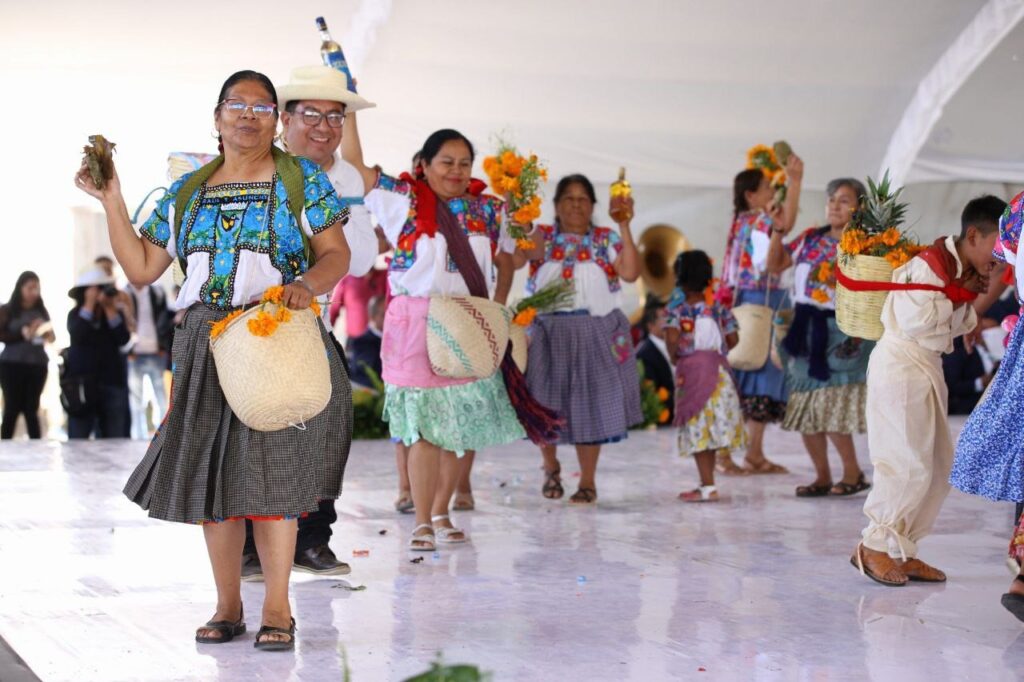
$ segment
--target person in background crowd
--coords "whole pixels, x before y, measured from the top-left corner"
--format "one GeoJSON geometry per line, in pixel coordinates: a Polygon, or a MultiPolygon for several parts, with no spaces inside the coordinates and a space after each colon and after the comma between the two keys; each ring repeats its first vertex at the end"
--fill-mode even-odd
{"type": "Polygon", "coordinates": [[[335,326],[343,308],[345,314],[344,325],[346,350],[351,351],[351,341],[366,333],[370,320],[369,304],[372,299],[386,296],[387,271],[373,269],[362,275],[349,275],[342,279],[332,294],[329,309],[331,327],[335,326]]]}
{"type": "Polygon", "coordinates": [[[110,256],[102,255],[94,259],[93,264],[104,272],[106,276],[114,280],[114,286],[117,292],[117,299],[118,307],[121,311],[124,317],[129,332],[135,332],[136,316],[136,309],[133,307],[131,298],[127,292],[117,287],[116,281],[115,262],[110,256]]]}
{"type": "Polygon", "coordinates": [[[385,299],[381,297],[374,297],[369,304],[369,319],[366,331],[360,336],[349,341],[349,361],[351,368],[350,377],[353,383],[369,388],[375,388],[375,382],[379,382],[382,370],[381,355],[381,343],[385,314],[385,299]],[[369,371],[373,371],[373,378],[371,378],[369,371]]]}
{"type": "Polygon", "coordinates": [[[75,387],[71,390],[64,390],[65,398],[81,398],[69,403],[68,436],[72,439],[87,439],[94,434],[98,438],[128,438],[130,434],[127,365],[127,358],[120,350],[130,339],[121,296],[114,283],[114,278],[101,269],[95,268],[82,274],[68,295],[77,303],[69,313],[67,324],[71,342],[67,354],[63,383],[72,380],[75,387]]]}
{"type": "Polygon", "coordinates": [[[28,436],[32,439],[41,439],[41,428],[38,416],[40,398],[47,378],[48,358],[44,345],[55,340],[48,312],[42,298],[39,278],[34,272],[24,271],[18,278],[8,302],[0,307],[0,343],[5,344],[0,356],[0,389],[3,395],[3,412],[0,439],[12,439],[18,415],[24,415],[28,436]]]}
{"type": "Polygon", "coordinates": [[[168,309],[165,291],[158,284],[139,287],[129,284],[126,290],[136,314],[136,325],[128,358],[130,402],[131,410],[131,438],[136,439],[147,439],[151,434],[147,419],[144,386],[147,377],[151,383],[155,397],[155,409],[152,416],[153,425],[159,425],[167,408],[167,396],[164,384],[164,373],[167,369],[173,334],[173,313],[168,309]]]}
{"type": "Polygon", "coordinates": [[[973,411],[993,376],[994,363],[981,343],[968,351],[962,338],[957,338],[954,342],[954,348],[952,352],[943,356],[943,374],[949,393],[948,415],[968,415],[973,411]]]}
{"type": "Polygon", "coordinates": [[[667,404],[669,411],[667,423],[672,424],[675,405],[674,393],[675,387],[675,372],[666,343],[665,334],[666,304],[653,294],[648,294],[639,326],[644,336],[637,349],[637,359],[643,363],[644,378],[653,381],[656,387],[667,392],[669,396],[667,404]]]}

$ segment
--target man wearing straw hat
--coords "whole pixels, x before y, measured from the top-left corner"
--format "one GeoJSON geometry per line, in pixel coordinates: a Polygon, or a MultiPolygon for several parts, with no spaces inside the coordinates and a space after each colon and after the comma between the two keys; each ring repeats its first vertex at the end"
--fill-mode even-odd
{"type": "MultiPolygon", "coordinates": [[[[295,68],[287,84],[278,87],[282,128],[279,141],[288,152],[314,161],[326,172],[343,205],[350,209],[350,218],[343,231],[351,253],[349,275],[364,276],[372,267],[381,248],[368,211],[363,204],[363,197],[369,189],[356,169],[341,158],[339,150],[345,113],[376,106],[348,89],[346,75],[328,66],[317,65],[295,68]]],[[[317,511],[300,520],[293,568],[320,575],[344,575],[350,572],[349,564],[339,561],[330,548],[331,526],[337,519],[334,500],[322,500],[317,511]]],[[[246,580],[261,580],[262,570],[252,535],[251,525],[247,523],[247,536],[242,562],[242,577],[246,580]]],[[[324,313],[329,309],[325,301],[320,301],[324,313]]]]}

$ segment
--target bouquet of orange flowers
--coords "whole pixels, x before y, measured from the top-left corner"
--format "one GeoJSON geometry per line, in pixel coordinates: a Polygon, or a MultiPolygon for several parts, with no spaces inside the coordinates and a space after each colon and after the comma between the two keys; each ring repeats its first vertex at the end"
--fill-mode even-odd
{"type": "Polygon", "coordinates": [[[575,288],[573,282],[559,279],[547,285],[532,295],[525,298],[516,303],[513,307],[514,316],[513,323],[520,326],[526,327],[530,325],[538,313],[547,313],[571,307],[575,295],[575,288]]]}
{"type": "MultiPolygon", "coordinates": [[[[247,321],[247,326],[251,335],[265,337],[272,335],[277,329],[279,324],[289,322],[292,315],[291,311],[282,304],[284,286],[274,286],[266,289],[260,300],[259,310],[256,316],[247,321]],[[276,305],[276,311],[270,312],[266,309],[268,304],[276,305]]],[[[234,320],[246,311],[239,308],[217,322],[211,322],[210,338],[214,339],[221,335],[234,320]]],[[[319,318],[321,312],[319,305],[315,298],[311,302],[310,307],[319,318]]]]}
{"type": "Polygon", "coordinates": [[[547,170],[539,161],[537,155],[521,156],[516,147],[500,139],[496,155],[486,157],[483,161],[483,167],[490,181],[492,189],[506,200],[506,212],[510,219],[509,232],[521,249],[532,249],[536,245],[528,238],[525,227],[541,216],[540,184],[547,181],[547,170]]]}
{"type": "Polygon", "coordinates": [[[747,151],[747,169],[760,169],[775,191],[776,195],[776,203],[780,204],[785,199],[788,187],[788,178],[784,168],[792,152],[790,145],[784,141],[776,141],[772,147],[760,144],[754,146],[747,151]]]}
{"type": "Polygon", "coordinates": [[[903,188],[892,190],[888,171],[877,185],[872,178],[868,177],[868,193],[844,230],[839,246],[845,259],[860,255],[882,257],[895,269],[903,265],[923,250],[914,237],[900,227],[905,219],[907,204],[898,202],[903,188]]]}

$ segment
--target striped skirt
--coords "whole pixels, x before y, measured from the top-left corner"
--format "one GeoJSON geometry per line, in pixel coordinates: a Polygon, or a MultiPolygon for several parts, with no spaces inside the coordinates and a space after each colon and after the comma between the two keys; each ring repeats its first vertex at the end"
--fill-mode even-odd
{"type": "Polygon", "coordinates": [[[566,421],[559,444],[597,444],[617,441],[626,437],[628,428],[643,421],[640,399],[639,373],[628,320],[621,311],[616,310],[603,317],[592,316],[584,312],[558,313],[538,316],[531,327],[528,363],[526,377],[530,393],[542,404],[560,414],[566,421]]]}
{"type": "Polygon", "coordinates": [[[144,457],[127,482],[124,493],[156,519],[197,524],[233,518],[290,518],[317,510],[319,500],[339,497],[351,442],[352,426],[351,387],[336,344],[321,325],[321,336],[329,358],[333,396],[324,411],[306,423],[305,431],[292,428],[271,432],[254,431],[241,423],[231,410],[222,393],[209,343],[209,323],[223,318],[226,313],[195,304],[175,331],[172,354],[173,368],[171,407],[144,457]]]}

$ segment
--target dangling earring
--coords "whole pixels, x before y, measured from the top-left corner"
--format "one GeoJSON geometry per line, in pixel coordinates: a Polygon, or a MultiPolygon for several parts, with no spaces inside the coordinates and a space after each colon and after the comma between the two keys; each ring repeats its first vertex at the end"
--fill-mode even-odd
{"type": "Polygon", "coordinates": [[[212,138],[220,140],[220,133],[218,129],[214,128],[211,132],[210,134],[212,138]]]}

